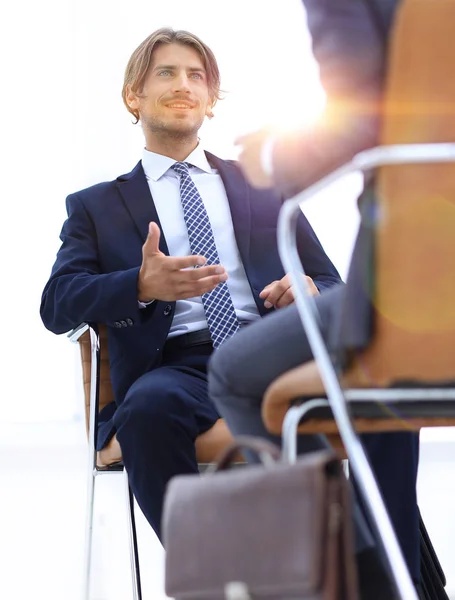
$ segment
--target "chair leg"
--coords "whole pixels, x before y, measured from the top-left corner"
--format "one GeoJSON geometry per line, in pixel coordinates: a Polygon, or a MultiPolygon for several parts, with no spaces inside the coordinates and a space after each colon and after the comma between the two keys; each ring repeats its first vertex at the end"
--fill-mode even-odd
{"type": "Polygon", "coordinates": [[[91,464],[89,470],[87,493],[86,519],[85,542],[84,572],[83,579],[83,596],[84,600],[90,600],[91,567],[93,532],[94,499],[95,489],[95,480],[96,474],[91,464]]]}
{"type": "MultiPolygon", "coordinates": [[[[361,442],[354,429],[345,405],[341,396],[330,403],[335,416],[338,428],[348,456],[353,473],[357,476],[357,481],[369,512],[380,543],[384,551],[400,600],[418,600],[417,593],[409,574],[397,539],[385,507],[369,462],[361,442]]],[[[297,458],[297,430],[301,419],[312,409],[328,405],[329,401],[322,399],[315,399],[298,406],[294,406],[289,409],[284,419],[282,432],[283,446],[282,451],[283,457],[287,462],[294,463],[297,458]]]]}
{"type": "Polygon", "coordinates": [[[136,525],[134,510],[134,497],[130,486],[129,485],[128,477],[125,469],[124,471],[125,475],[126,492],[128,508],[129,545],[130,549],[131,572],[133,591],[133,600],[142,600],[142,595],[138,549],[136,525]]]}
{"type": "Polygon", "coordinates": [[[400,600],[418,600],[417,592],[411,578],[397,538],[384,503],[366,453],[358,436],[355,432],[346,412],[345,419],[337,420],[340,433],[349,460],[350,468],[355,476],[359,488],[370,516],[371,522],[376,532],[380,544],[384,552],[394,584],[400,600]]]}

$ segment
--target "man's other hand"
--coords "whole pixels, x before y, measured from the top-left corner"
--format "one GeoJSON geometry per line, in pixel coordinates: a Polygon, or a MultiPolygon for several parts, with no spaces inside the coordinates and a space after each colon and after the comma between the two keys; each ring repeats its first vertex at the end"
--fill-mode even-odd
{"type": "Polygon", "coordinates": [[[167,256],[159,250],[160,230],[156,223],[151,221],[147,238],[142,249],[142,261],[138,281],[138,300],[142,302],[148,302],[152,300],[175,301],[200,296],[214,289],[219,283],[227,280],[228,276],[222,265],[203,266],[206,262],[205,258],[199,255],[180,257],[167,256]]]}
{"type": "MultiPolygon", "coordinates": [[[[262,300],[263,298],[265,308],[283,308],[293,303],[295,299],[291,283],[291,279],[289,274],[284,276],[281,280],[273,281],[265,287],[259,295],[262,300]]],[[[318,295],[319,291],[311,277],[305,276],[309,294],[313,296],[318,295]]]]}
{"type": "Polygon", "coordinates": [[[238,160],[247,178],[252,185],[259,188],[269,188],[273,186],[272,176],[264,171],[262,152],[265,147],[266,142],[272,138],[269,130],[264,129],[253,133],[238,137],[234,143],[241,148],[238,160]]]}

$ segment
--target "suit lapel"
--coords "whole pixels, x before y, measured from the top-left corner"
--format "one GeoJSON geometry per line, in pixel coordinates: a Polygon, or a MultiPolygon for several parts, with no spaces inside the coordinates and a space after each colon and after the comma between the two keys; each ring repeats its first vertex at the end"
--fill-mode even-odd
{"type": "MultiPolygon", "coordinates": [[[[250,188],[238,166],[230,162],[222,160],[207,152],[206,153],[209,162],[219,173],[225,188],[230,207],[235,235],[240,254],[245,265],[248,263],[250,248],[250,225],[251,221],[250,206],[250,188]]],[[[162,231],[160,222],[141,163],[140,161],[131,172],[118,178],[116,184],[126,208],[134,223],[143,242],[145,242],[148,232],[148,225],[150,221],[156,222],[162,231]]],[[[162,233],[159,245],[160,251],[168,255],[169,253],[165,238],[162,233]]]]}
{"type": "Polygon", "coordinates": [[[217,169],[223,182],[226,192],[231,212],[235,236],[242,259],[245,267],[248,263],[250,248],[251,215],[250,206],[250,188],[239,167],[234,163],[222,160],[208,152],[205,153],[211,166],[217,169]]]}
{"type": "MultiPolygon", "coordinates": [[[[131,173],[118,177],[116,184],[126,208],[129,213],[144,243],[148,233],[148,224],[152,221],[156,222],[162,231],[161,225],[142,166],[140,161],[131,173]]],[[[162,232],[160,239],[159,246],[160,251],[167,255],[169,254],[167,244],[164,236],[162,232]]]]}

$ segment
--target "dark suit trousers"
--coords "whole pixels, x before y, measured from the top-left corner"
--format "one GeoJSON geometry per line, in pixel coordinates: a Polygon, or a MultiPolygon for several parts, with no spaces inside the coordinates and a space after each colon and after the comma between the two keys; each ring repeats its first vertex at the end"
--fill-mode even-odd
{"type": "MultiPolygon", "coordinates": [[[[219,411],[235,435],[260,435],[279,443],[279,438],[269,435],[262,422],[260,410],[263,394],[270,383],[282,373],[313,358],[295,306],[277,311],[239,332],[215,352],[209,366],[209,393],[219,411]]],[[[416,495],[416,484],[418,461],[418,436],[408,433],[389,433],[361,436],[413,579],[418,582],[420,577],[418,519],[416,495]]],[[[316,300],[319,309],[321,330],[326,340],[332,337],[334,329],[339,325],[340,305],[346,286],[340,285],[323,292],[316,300]]],[[[355,505],[357,551],[372,545],[363,528],[361,502],[355,505]]],[[[307,451],[312,446],[322,445],[315,436],[299,436],[299,452],[307,451]]]]}
{"type": "Polygon", "coordinates": [[[163,501],[166,485],[173,475],[198,472],[194,443],[197,436],[210,428],[220,416],[207,394],[206,365],[212,350],[211,343],[171,351],[164,351],[161,366],[143,375],[131,386],[124,400],[115,413],[114,421],[131,487],[135,497],[144,514],[158,536],[161,540],[161,521],[163,501]]]}

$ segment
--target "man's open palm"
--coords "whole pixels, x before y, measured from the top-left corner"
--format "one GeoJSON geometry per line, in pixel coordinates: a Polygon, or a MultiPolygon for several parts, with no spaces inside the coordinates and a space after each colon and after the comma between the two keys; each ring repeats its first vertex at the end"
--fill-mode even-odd
{"type": "Polygon", "coordinates": [[[159,250],[160,230],[156,223],[151,221],[147,238],[142,249],[142,262],[139,274],[138,285],[138,299],[143,302],[154,300],[175,301],[200,296],[214,289],[219,283],[227,280],[228,276],[222,265],[215,265],[205,266],[206,259],[199,255],[180,257],[167,256],[159,250]]]}

